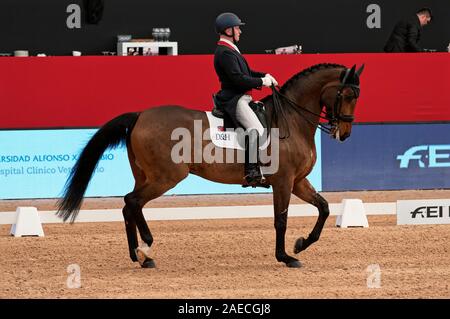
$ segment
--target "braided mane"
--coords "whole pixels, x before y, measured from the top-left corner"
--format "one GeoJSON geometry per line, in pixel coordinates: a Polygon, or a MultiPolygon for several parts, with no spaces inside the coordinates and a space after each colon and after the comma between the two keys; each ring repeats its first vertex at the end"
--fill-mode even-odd
{"type": "Polygon", "coordinates": [[[316,72],[324,69],[337,68],[346,68],[344,65],[328,63],[321,63],[312,66],[299,72],[293,76],[287,81],[283,85],[280,90],[280,91],[283,95],[287,89],[295,82],[299,79],[303,77],[306,77],[316,72]]]}

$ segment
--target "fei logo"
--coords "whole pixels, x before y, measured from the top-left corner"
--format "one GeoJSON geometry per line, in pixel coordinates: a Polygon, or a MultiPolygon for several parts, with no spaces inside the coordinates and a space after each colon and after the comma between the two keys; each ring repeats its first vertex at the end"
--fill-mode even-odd
{"type": "Polygon", "coordinates": [[[439,224],[450,224],[450,199],[432,199],[428,200],[397,200],[397,225],[439,224]]]}
{"type": "Polygon", "coordinates": [[[410,161],[413,161],[419,168],[450,167],[450,144],[444,144],[440,145],[424,145],[414,146],[405,151],[403,155],[398,155],[396,159],[400,161],[400,168],[408,168],[410,164],[410,161]]]}
{"type": "Polygon", "coordinates": [[[419,215],[422,218],[441,218],[447,215],[449,218],[450,216],[450,206],[421,206],[410,212],[412,218],[418,218],[419,215]]]}

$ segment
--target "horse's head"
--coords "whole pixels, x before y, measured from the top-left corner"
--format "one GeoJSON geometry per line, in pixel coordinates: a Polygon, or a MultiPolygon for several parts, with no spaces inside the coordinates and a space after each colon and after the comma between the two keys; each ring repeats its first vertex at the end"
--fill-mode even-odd
{"type": "Polygon", "coordinates": [[[343,141],[351,135],[352,123],[354,120],[354,113],[358,97],[360,92],[359,83],[359,78],[364,68],[364,64],[356,71],[356,64],[350,69],[344,69],[340,74],[339,79],[326,84],[322,89],[321,94],[321,105],[325,105],[327,117],[330,122],[332,128],[331,133],[332,137],[340,141],[343,141]]]}

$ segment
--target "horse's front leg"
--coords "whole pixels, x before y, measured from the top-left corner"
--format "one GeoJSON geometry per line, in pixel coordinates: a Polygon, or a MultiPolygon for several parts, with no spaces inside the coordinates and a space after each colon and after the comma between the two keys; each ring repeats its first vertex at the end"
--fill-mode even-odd
{"type": "Polygon", "coordinates": [[[294,185],[292,193],[294,194],[303,200],[313,205],[318,208],[319,214],[318,218],[314,227],[312,231],[306,239],[302,237],[298,238],[295,244],[294,249],[294,253],[298,253],[306,248],[319,239],[321,233],[326,220],[329,215],[329,209],[328,202],[318,193],[316,191],[306,178],[299,182],[294,185]]]}
{"type": "Polygon", "coordinates": [[[285,235],[287,226],[288,210],[289,203],[291,195],[292,183],[286,183],[286,182],[282,184],[277,184],[273,185],[274,207],[274,224],[276,232],[276,249],[275,253],[277,261],[286,263],[285,264],[289,267],[297,268],[301,267],[301,263],[295,258],[288,255],[285,250],[285,235]]]}

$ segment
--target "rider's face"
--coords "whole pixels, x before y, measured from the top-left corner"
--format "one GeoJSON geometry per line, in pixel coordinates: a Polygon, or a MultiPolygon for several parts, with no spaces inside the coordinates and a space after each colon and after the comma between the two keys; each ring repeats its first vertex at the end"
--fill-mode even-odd
{"type": "Polygon", "coordinates": [[[240,39],[240,36],[242,32],[242,31],[239,26],[236,26],[235,28],[234,26],[235,40],[237,43],[240,39]]]}
{"type": "Polygon", "coordinates": [[[234,39],[237,43],[240,39],[240,34],[241,36],[242,31],[239,26],[236,26],[232,28],[228,28],[226,31],[226,34],[231,37],[233,36],[233,28],[234,30],[234,39]]]}

